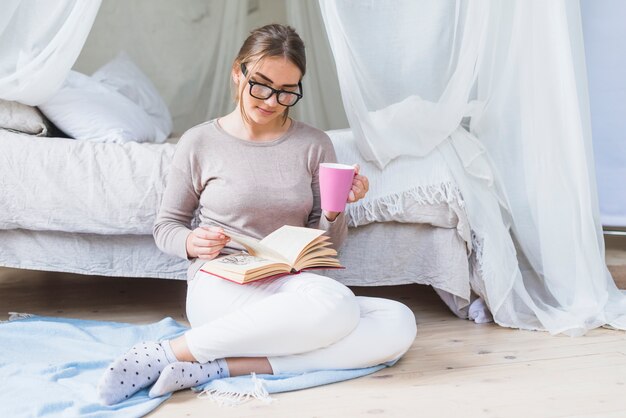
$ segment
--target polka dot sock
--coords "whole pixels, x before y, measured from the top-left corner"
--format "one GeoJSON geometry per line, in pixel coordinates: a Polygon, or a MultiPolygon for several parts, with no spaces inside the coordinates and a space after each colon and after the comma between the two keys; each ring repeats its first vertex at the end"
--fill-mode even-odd
{"type": "Polygon", "coordinates": [[[169,364],[177,361],[171,349],[169,341],[163,341],[162,343],[154,342],[143,342],[136,345],[109,365],[100,380],[98,386],[98,394],[102,402],[107,405],[113,405],[131,397],[136,392],[156,382],[163,369],[169,364]]]}
{"type": "Polygon", "coordinates": [[[165,394],[203,384],[213,379],[229,377],[229,371],[225,360],[219,359],[208,363],[186,362],[176,362],[169,365],[163,370],[157,381],[151,389],[148,395],[152,398],[162,396],[165,394]]]}

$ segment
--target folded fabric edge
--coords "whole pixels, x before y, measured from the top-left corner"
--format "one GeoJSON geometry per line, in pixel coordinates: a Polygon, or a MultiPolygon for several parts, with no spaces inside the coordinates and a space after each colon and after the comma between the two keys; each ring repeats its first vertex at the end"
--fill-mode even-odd
{"type": "Polygon", "coordinates": [[[456,184],[447,182],[439,184],[424,186],[420,185],[404,191],[378,197],[372,200],[348,206],[346,210],[349,220],[349,226],[355,227],[375,222],[381,222],[393,220],[385,218],[385,212],[392,216],[404,213],[404,204],[405,200],[411,200],[420,205],[446,204],[451,205],[456,204],[460,209],[464,209],[464,201],[456,184]]]}
{"type": "Polygon", "coordinates": [[[7,321],[1,321],[4,322],[11,322],[15,321],[20,320],[37,317],[37,315],[28,313],[12,312],[8,312],[9,317],[7,321]]]}
{"type": "Polygon", "coordinates": [[[164,336],[163,338],[171,339],[183,334],[189,328],[169,316],[165,317],[157,321],[147,324],[140,324],[115,321],[108,321],[96,319],[86,319],[66,317],[41,316],[36,314],[15,312],[8,312],[9,317],[8,320],[0,321],[0,323],[8,323],[23,320],[29,320],[66,323],[80,326],[86,323],[100,324],[113,325],[127,327],[132,327],[147,326],[164,323],[170,323],[174,325],[178,328],[177,331],[169,335],[164,336]]]}
{"type": "Polygon", "coordinates": [[[216,388],[208,389],[204,389],[196,396],[200,399],[208,399],[216,403],[220,406],[234,406],[256,399],[266,404],[272,403],[275,399],[270,396],[268,391],[264,384],[263,380],[258,378],[255,373],[251,373],[251,381],[254,386],[251,391],[242,391],[230,390],[226,391],[216,388]]]}
{"type": "Polygon", "coordinates": [[[349,380],[368,375],[395,364],[397,360],[361,369],[337,370],[322,370],[297,374],[271,375],[265,375],[257,376],[254,372],[249,376],[244,376],[215,380],[204,385],[192,388],[193,391],[198,393],[198,398],[211,400],[221,406],[235,406],[256,399],[266,403],[272,403],[275,399],[270,397],[270,393],[278,393],[299,390],[349,380]]]}

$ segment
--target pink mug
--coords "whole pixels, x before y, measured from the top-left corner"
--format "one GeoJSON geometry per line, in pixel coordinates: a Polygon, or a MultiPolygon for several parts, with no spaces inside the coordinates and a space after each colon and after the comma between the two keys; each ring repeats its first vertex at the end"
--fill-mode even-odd
{"type": "Polygon", "coordinates": [[[355,173],[355,167],[349,165],[334,163],[321,163],[319,169],[319,180],[321,200],[321,208],[326,211],[333,212],[340,212],[344,211],[352,184],[355,173]]]}

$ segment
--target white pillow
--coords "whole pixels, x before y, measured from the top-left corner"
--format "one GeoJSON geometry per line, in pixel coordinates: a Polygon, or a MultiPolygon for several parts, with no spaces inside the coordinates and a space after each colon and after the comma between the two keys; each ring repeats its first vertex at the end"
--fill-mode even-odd
{"type": "Polygon", "coordinates": [[[48,132],[50,128],[48,123],[39,110],[35,107],[12,101],[8,101],[0,99],[0,129],[5,129],[21,133],[39,136],[48,136],[48,132]]]}
{"type": "Polygon", "coordinates": [[[154,142],[161,139],[161,134],[150,117],[141,107],[111,88],[81,73],[71,71],[61,89],[50,99],[39,107],[46,117],[52,121],[58,128],[73,138],[83,140],[89,140],[101,142],[116,142],[120,143],[132,141],[141,142],[154,142]]]}
{"type": "Polygon", "coordinates": [[[114,89],[144,109],[153,120],[160,132],[157,142],[162,142],[168,137],[172,130],[172,120],[171,115],[166,104],[151,81],[132,61],[126,53],[122,50],[117,57],[97,70],[92,76],[92,78],[114,89]]]}

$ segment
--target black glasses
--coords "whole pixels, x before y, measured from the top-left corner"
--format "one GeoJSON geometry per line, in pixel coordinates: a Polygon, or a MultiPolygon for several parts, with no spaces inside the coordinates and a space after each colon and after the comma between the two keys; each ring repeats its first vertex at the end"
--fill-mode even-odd
{"type": "MultiPolygon", "coordinates": [[[[294,106],[303,96],[302,91],[302,86],[301,82],[298,83],[299,93],[283,90],[278,90],[264,84],[252,80],[248,80],[248,84],[250,85],[250,95],[256,99],[265,100],[269,99],[272,95],[276,94],[277,102],[281,105],[288,107],[294,106]]],[[[247,67],[242,62],[241,67],[242,73],[247,76],[247,67]]]]}

